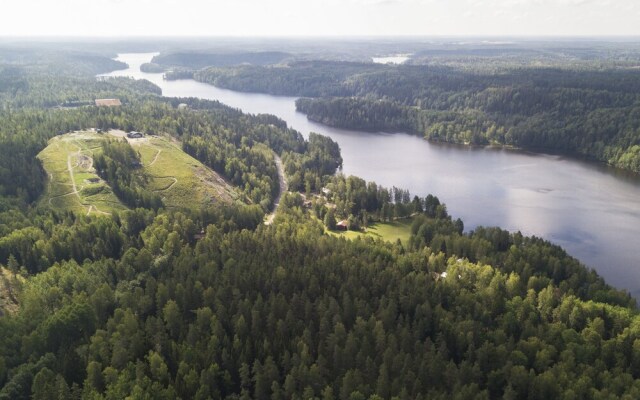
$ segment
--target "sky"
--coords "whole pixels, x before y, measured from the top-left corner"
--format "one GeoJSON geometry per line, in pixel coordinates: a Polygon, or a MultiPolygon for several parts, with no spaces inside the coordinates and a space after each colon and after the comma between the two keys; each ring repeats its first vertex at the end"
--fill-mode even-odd
{"type": "Polygon", "coordinates": [[[640,0],[226,0],[0,0],[2,12],[0,16],[0,36],[288,36],[393,36],[397,35],[460,36],[640,36],[640,0]]]}

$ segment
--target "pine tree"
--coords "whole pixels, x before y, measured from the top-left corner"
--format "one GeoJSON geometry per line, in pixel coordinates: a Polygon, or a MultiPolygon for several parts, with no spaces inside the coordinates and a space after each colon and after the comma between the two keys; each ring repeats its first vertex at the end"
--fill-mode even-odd
{"type": "Polygon", "coordinates": [[[335,230],[336,228],[336,221],[334,212],[333,208],[329,208],[325,216],[324,221],[325,226],[330,230],[335,230]]]}

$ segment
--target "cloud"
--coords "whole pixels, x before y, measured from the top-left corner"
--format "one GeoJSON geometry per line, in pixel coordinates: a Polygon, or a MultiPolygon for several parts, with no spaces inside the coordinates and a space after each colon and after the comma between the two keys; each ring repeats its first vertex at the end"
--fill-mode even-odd
{"type": "MultiPolygon", "coordinates": [[[[550,7],[558,6],[562,7],[583,6],[608,6],[612,4],[610,0],[466,0],[466,2],[477,6],[505,7],[505,8],[533,6],[537,7],[541,6],[550,7]]],[[[628,3],[628,0],[622,0],[618,3],[628,3]]]]}
{"type": "Polygon", "coordinates": [[[363,6],[368,6],[389,5],[399,5],[403,3],[406,3],[406,0],[349,0],[348,2],[356,5],[363,6]]]}
{"type": "Polygon", "coordinates": [[[368,6],[387,5],[391,5],[398,4],[402,3],[402,0],[359,0],[356,2],[364,6],[368,6]]]}
{"type": "Polygon", "coordinates": [[[389,5],[403,6],[418,5],[425,5],[432,4],[438,2],[444,3],[447,0],[346,0],[350,3],[358,5],[366,6],[389,5]]]}

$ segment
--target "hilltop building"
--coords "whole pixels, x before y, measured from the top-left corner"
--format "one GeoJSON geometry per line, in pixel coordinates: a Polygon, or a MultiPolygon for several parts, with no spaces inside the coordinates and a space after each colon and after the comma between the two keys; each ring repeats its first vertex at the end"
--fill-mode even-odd
{"type": "Polygon", "coordinates": [[[141,138],[145,136],[140,132],[134,131],[130,131],[132,132],[127,133],[127,137],[131,139],[141,138]]]}

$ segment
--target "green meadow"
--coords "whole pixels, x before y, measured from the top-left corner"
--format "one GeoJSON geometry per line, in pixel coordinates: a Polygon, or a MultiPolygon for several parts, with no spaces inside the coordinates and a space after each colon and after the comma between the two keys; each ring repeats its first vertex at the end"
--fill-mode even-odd
{"type": "MultiPolygon", "coordinates": [[[[100,134],[90,131],[81,131],[58,136],[51,139],[48,146],[38,155],[48,176],[47,190],[39,202],[41,206],[87,214],[110,214],[114,211],[127,209],[116,197],[108,183],[100,178],[93,167],[93,157],[101,151],[101,142],[108,139],[115,140],[125,140],[123,132],[115,131],[105,134],[100,134]]],[[[237,192],[219,175],[192,157],[182,151],[179,144],[168,138],[157,136],[148,136],[141,139],[130,139],[129,143],[140,154],[142,166],[140,173],[146,177],[145,189],[160,195],[166,208],[182,207],[197,208],[205,204],[228,203],[239,199],[237,192]]]]}
{"type": "Polygon", "coordinates": [[[395,242],[399,239],[405,246],[408,242],[411,234],[411,226],[413,222],[413,218],[409,218],[388,222],[378,222],[371,225],[361,231],[325,231],[333,236],[342,237],[349,239],[355,239],[359,237],[370,237],[376,239],[381,239],[390,242],[395,242]]]}

